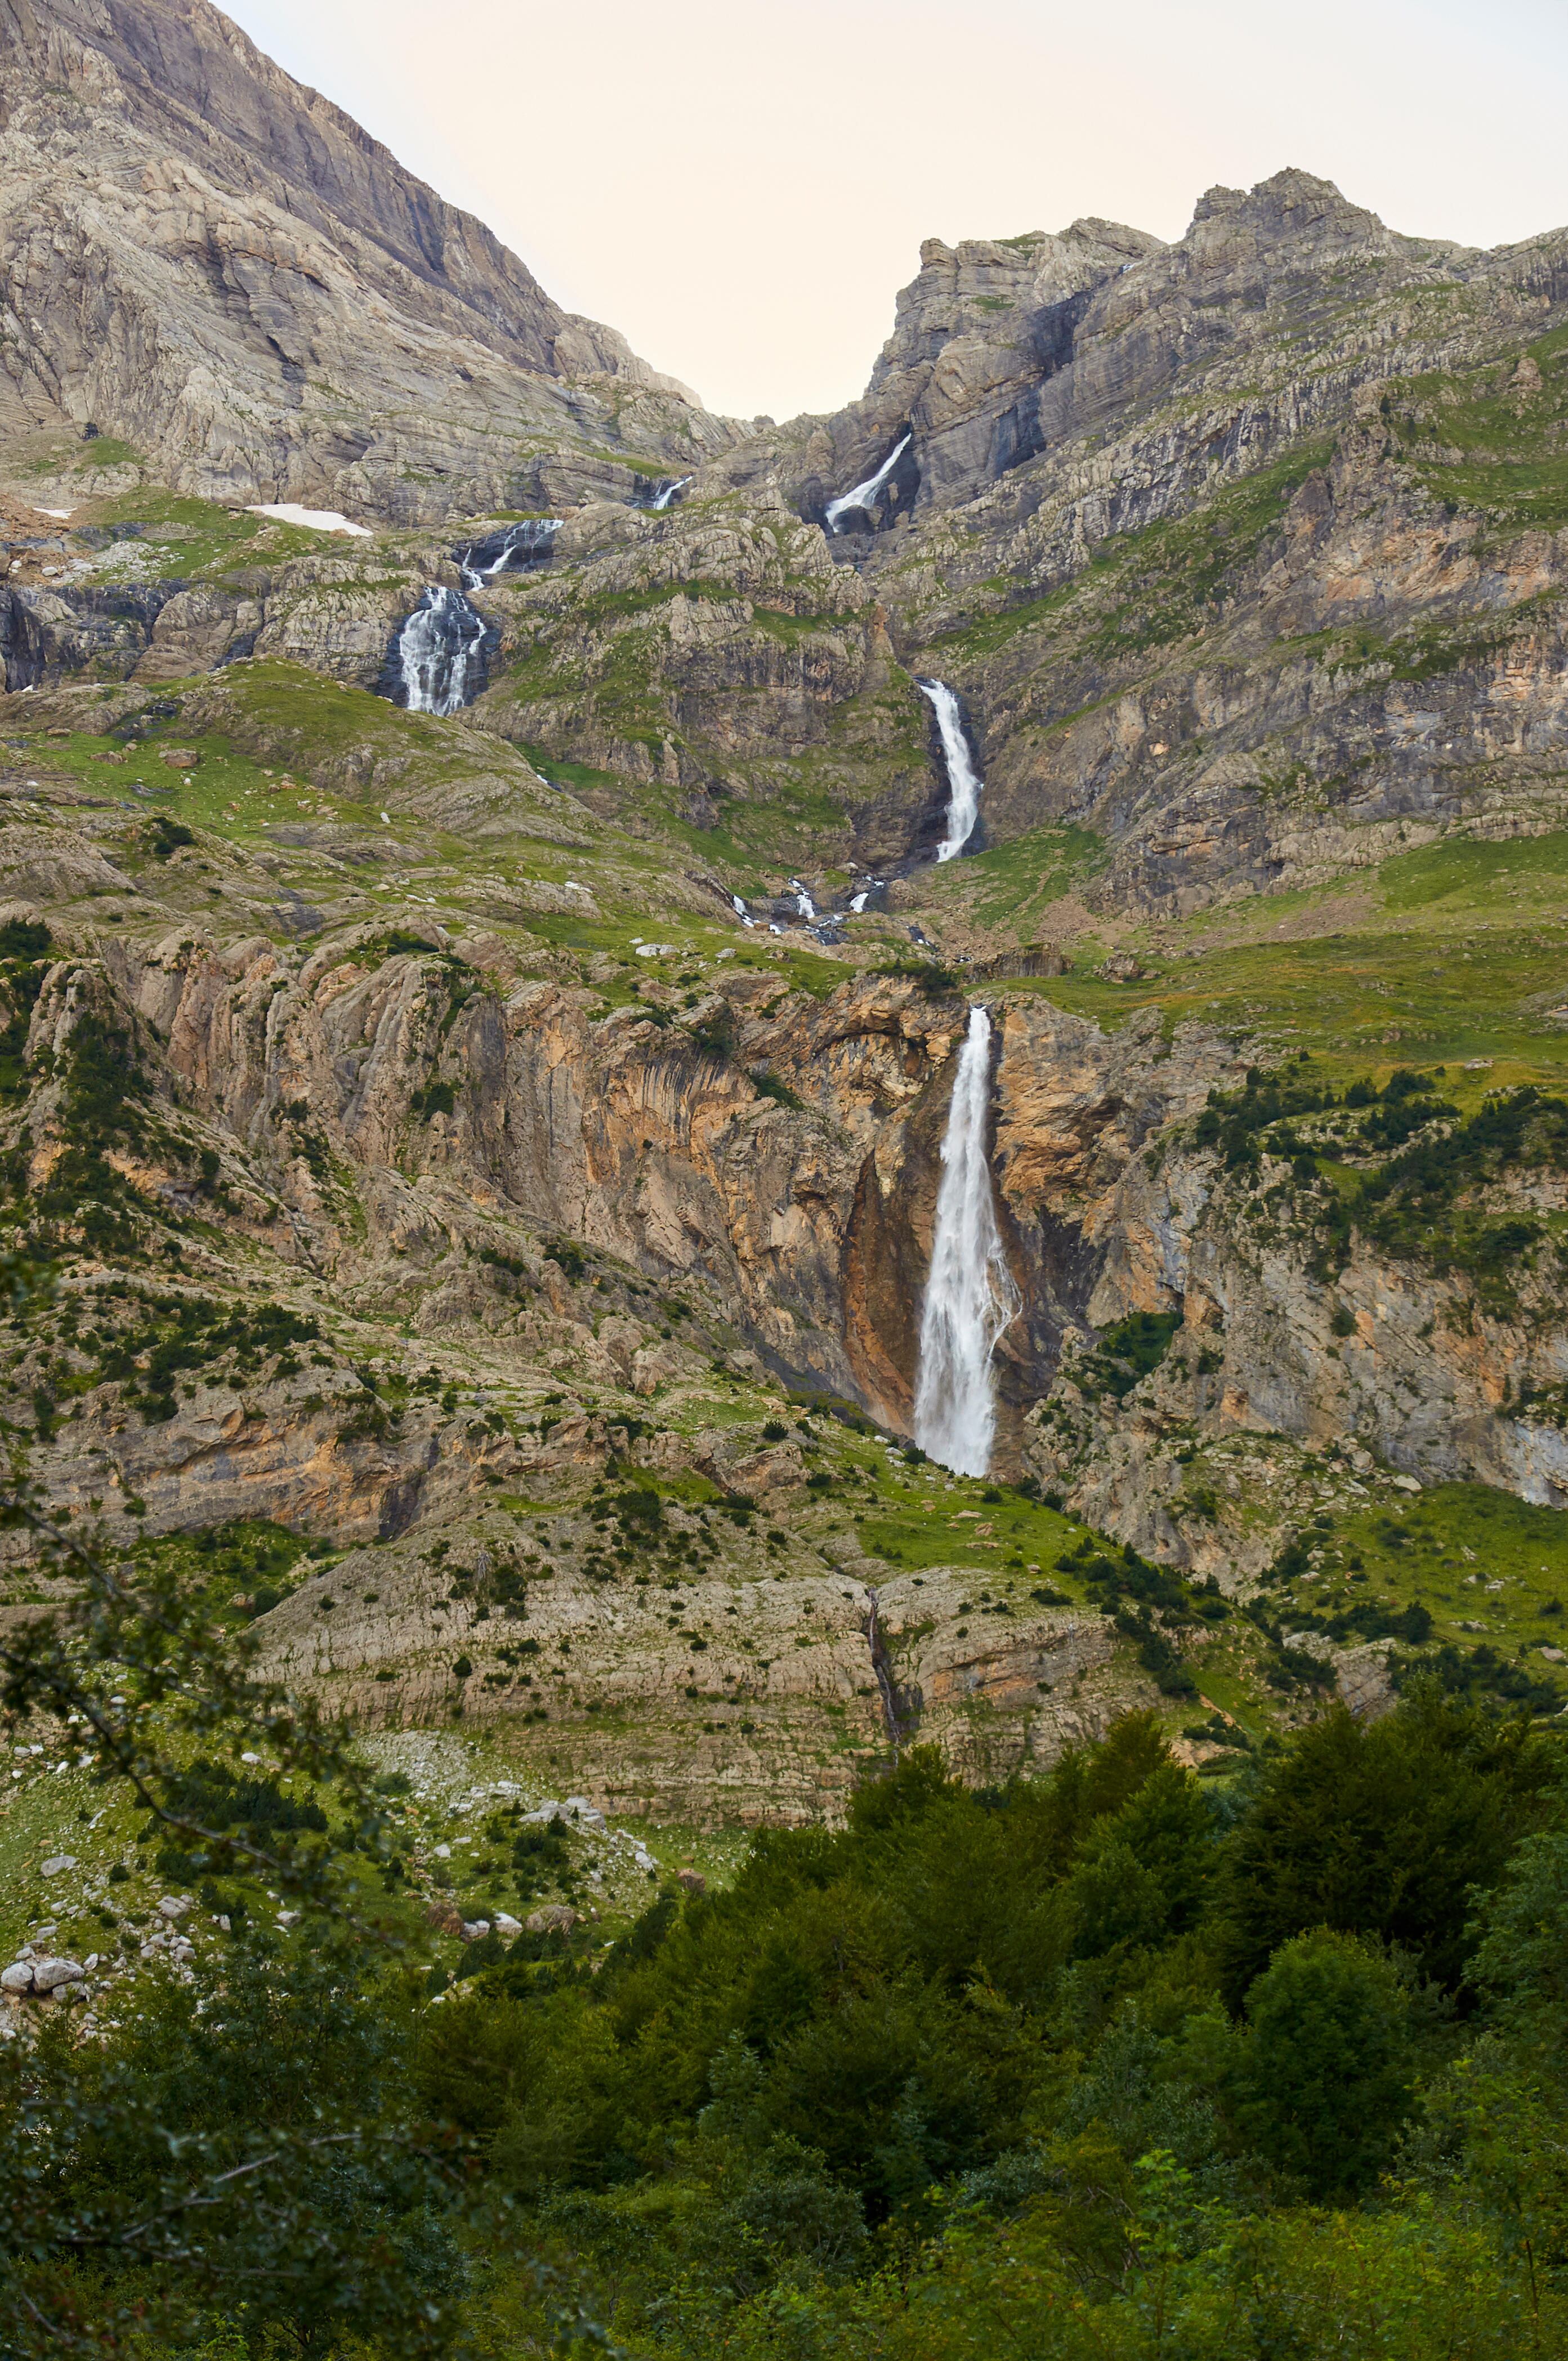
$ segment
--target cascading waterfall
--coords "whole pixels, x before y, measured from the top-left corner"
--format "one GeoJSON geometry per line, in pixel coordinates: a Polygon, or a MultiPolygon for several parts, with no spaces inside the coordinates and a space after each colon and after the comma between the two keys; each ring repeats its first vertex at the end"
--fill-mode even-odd
{"type": "Polygon", "coordinates": [[[483,650],[488,629],[485,620],[463,594],[441,586],[429,586],[419,607],[404,621],[395,653],[407,710],[447,716],[457,711],[476,696],[483,683],[483,650]]]}
{"type": "Polygon", "coordinates": [[[478,588],[505,573],[534,570],[550,563],[562,519],[533,517],[466,546],[455,554],[466,588],[478,588]]]}
{"type": "Polygon", "coordinates": [[[996,1423],[991,1368],[995,1345],[1019,1310],[1019,1296],[1005,1259],[996,1214],[988,1151],[992,1027],[988,1010],[977,1005],[971,1008],[958,1066],[943,1143],[932,1255],[922,1307],[914,1424],[916,1443],[934,1459],[958,1475],[984,1476],[988,1470],[996,1423]]]}
{"type": "Polygon", "coordinates": [[[899,459],[913,439],[912,432],[907,431],[873,475],[826,505],[824,516],[828,532],[836,535],[841,529],[839,519],[856,511],[871,515],[875,501],[893,472],[899,459]]]}
{"type": "Polygon", "coordinates": [[[677,479],[661,479],[655,488],[654,494],[648,505],[652,512],[663,512],[667,511],[675,494],[681,490],[694,479],[689,475],[677,479]]]}
{"type": "Polygon", "coordinates": [[[939,864],[961,854],[975,829],[983,783],[975,765],[964,721],[961,704],[956,693],[943,682],[916,676],[916,686],[934,706],[948,782],[949,799],[946,833],[935,855],[939,864]]]}
{"type": "Polygon", "coordinates": [[[806,921],[815,921],[818,915],[814,900],[809,891],[799,879],[791,878],[790,883],[791,889],[795,897],[798,915],[806,921]]]}

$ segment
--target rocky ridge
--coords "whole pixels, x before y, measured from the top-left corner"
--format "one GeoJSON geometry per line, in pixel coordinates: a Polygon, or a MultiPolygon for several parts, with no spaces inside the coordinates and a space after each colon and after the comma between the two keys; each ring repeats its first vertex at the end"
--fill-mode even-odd
{"type": "Polygon", "coordinates": [[[14,0],[0,16],[5,368],[22,412],[36,424],[104,436],[84,489],[115,482],[130,444],[165,481],[208,497],[317,505],[411,521],[580,500],[590,486],[630,496],[643,472],[724,447],[731,434],[682,386],[639,361],[616,332],[562,312],[484,225],[441,201],[337,109],[282,74],[207,0],[14,0]]]}

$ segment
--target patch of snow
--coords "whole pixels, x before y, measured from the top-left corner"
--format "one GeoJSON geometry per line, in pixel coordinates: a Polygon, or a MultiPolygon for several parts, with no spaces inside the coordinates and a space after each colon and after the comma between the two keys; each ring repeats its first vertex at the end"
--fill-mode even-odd
{"type": "Polygon", "coordinates": [[[339,511],[311,509],[293,502],[268,504],[248,504],[248,512],[260,514],[311,530],[373,538],[371,529],[350,521],[339,511]]]}

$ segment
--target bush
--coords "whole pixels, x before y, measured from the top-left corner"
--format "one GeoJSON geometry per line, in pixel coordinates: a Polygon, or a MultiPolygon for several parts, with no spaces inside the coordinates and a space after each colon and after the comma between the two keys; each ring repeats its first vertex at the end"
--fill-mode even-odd
{"type": "Polygon", "coordinates": [[[1284,1945],[1246,1993],[1248,2027],[1240,2121],[1271,2161],[1321,2202],[1354,2196],[1369,2184],[1387,2162],[1412,2097],[1414,2059],[1409,1997],[1387,1957],[1357,1938],[1321,1928],[1284,1945]]]}

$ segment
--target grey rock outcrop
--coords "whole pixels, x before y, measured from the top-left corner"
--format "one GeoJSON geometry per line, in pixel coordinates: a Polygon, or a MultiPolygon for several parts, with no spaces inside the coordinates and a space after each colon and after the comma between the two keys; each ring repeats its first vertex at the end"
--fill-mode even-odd
{"type": "Polygon", "coordinates": [[[415,522],[535,504],[592,489],[630,499],[639,479],[609,453],[689,465],[733,438],[684,388],[639,361],[617,333],[561,311],[484,225],[440,199],[336,108],[284,75],[206,0],[9,0],[0,13],[0,259],[6,285],[4,364],[23,409],[121,439],[181,489],[237,500],[295,500],[415,522]]]}

